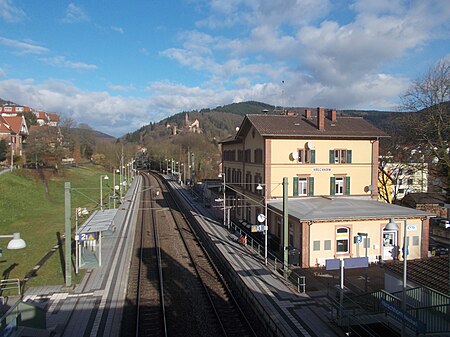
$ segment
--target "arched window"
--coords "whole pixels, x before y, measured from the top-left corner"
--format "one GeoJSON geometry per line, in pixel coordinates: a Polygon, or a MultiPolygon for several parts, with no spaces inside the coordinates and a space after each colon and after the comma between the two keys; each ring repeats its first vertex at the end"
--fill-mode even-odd
{"type": "Polygon", "coordinates": [[[345,227],[341,227],[336,229],[336,253],[348,253],[349,251],[349,229],[345,227]]]}

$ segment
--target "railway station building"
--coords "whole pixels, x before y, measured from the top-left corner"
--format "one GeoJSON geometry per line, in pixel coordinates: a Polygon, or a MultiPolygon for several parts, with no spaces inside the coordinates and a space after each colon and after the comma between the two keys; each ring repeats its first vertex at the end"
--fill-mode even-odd
{"type": "Polygon", "coordinates": [[[321,108],[296,110],[278,114],[255,114],[246,116],[234,138],[222,142],[222,171],[226,188],[226,204],[230,211],[231,218],[235,220],[244,219],[249,223],[258,224],[258,214],[265,214],[269,235],[280,242],[275,252],[282,253],[284,225],[283,202],[287,200],[288,210],[288,246],[299,251],[299,265],[303,267],[323,266],[327,259],[368,256],[371,262],[403,258],[401,252],[405,236],[408,241],[408,260],[428,256],[429,213],[422,211],[379,202],[377,185],[379,142],[386,134],[362,118],[337,116],[337,111],[321,108]],[[397,228],[385,227],[389,223],[395,223],[397,228]]]}

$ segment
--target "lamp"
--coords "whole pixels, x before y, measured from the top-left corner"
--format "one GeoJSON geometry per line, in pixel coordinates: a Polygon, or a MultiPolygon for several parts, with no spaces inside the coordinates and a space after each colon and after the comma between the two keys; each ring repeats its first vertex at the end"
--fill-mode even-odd
{"type": "MultiPolygon", "coordinates": [[[[403,273],[402,296],[402,308],[403,314],[406,314],[406,308],[407,310],[406,301],[407,276],[407,255],[408,250],[407,239],[407,219],[403,219],[404,223],[403,250],[403,273]]],[[[385,226],[385,230],[389,230],[398,231],[400,227],[396,224],[394,219],[390,219],[389,223],[385,226]]],[[[406,336],[405,318],[402,318],[401,337],[406,336]]]]}
{"type": "Polygon", "coordinates": [[[226,218],[226,186],[225,173],[223,172],[219,174],[218,177],[221,178],[223,177],[223,226],[227,225],[226,218]]]}
{"type": "Polygon", "coordinates": [[[384,229],[386,230],[397,231],[399,230],[399,226],[396,224],[394,219],[390,219],[388,224],[386,225],[384,229]]]}
{"type": "Polygon", "coordinates": [[[12,238],[8,244],[7,247],[7,249],[12,250],[22,249],[26,247],[26,244],[24,240],[20,238],[20,233],[15,233],[12,235],[0,235],[0,238],[12,238]]]}
{"type": "Polygon", "coordinates": [[[264,187],[263,189],[263,185],[260,182],[256,188],[256,190],[261,191],[264,189],[264,209],[265,209],[264,220],[265,224],[264,225],[264,244],[265,248],[264,255],[265,264],[267,265],[267,251],[268,249],[267,244],[268,246],[267,240],[268,232],[267,234],[268,229],[267,212],[267,199],[266,186],[264,183],[264,187]]]}
{"type": "Polygon", "coordinates": [[[102,177],[104,180],[108,180],[110,178],[106,175],[100,175],[100,209],[103,210],[103,198],[102,181],[102,177]]]}

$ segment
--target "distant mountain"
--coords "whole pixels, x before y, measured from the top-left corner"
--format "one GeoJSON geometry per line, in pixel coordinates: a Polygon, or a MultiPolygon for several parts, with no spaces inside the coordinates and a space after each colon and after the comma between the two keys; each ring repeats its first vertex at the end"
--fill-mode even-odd
{"type": "Polygon", "coordinates": [[[11,101],[7,101],[0,98],[0,106],[9,105],[16,106],[19,105],[11,101]]]}

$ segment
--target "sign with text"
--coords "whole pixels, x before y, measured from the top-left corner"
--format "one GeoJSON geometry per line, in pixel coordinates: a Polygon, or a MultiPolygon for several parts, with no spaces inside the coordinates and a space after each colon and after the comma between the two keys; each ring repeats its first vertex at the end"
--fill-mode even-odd
{"type": "MultiPolygon", "coordinates": [[[[344,265],[344,269],[364,268],[368,267],[368,257],[359,257],[355,258],[347,258],[343,259],[344,265]]],[[[327,259],[325,262],[326,270],[339,270],[340,268],[340,259],[327,259]]]]}

